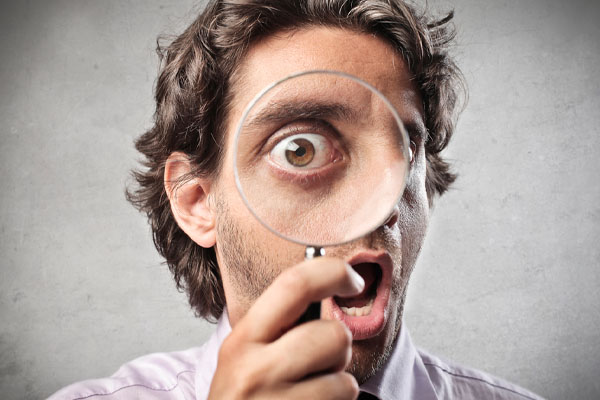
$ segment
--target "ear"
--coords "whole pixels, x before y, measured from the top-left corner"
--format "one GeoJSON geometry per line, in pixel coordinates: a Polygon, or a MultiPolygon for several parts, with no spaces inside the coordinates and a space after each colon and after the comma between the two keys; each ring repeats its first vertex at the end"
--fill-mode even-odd
{"type": "Polygon", "coordinates": [[[216,241],[215,222],[215,215],[209,197],[212,181],[207,178],[197,177],[185,178],[192,170],[188,156],[180,152],[174,152],[168,158],[165,166],[164,179],[164,186],[171,205],[171,210],[179,227],[196,243],[205,248],[213,247],[216,241]]]}

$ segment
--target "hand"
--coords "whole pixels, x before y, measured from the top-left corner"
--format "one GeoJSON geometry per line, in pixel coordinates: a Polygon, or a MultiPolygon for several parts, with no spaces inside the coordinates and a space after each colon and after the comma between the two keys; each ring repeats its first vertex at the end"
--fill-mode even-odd
{"type": "Polygon", "coordinates": [[[354,377],[344,371],[351,359],[352,335],[342,322],[334,320],[317,320],[294,326],[296,322],[311,302],[316,302],[333,295],[346,296],[356,295],[363,289],[364,281],[352,268],[341,260],[327,257],[319,257],[299,264],[282,272],[257,300],[224,341],[219,353],[217,369],[211,385],[209,399],[355,399],[358,395],[358,386],[354,377]]]}

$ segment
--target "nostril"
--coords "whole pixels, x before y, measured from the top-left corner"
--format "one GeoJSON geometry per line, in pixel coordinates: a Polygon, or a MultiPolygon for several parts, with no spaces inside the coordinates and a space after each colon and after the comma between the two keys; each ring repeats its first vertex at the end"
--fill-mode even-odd
{"type": "Polygon", "coordinates": [[[398,222],[399,216],[399,210],[397,206],[395,206],[391,213],[384,224],[386,227],[391,228],[395,226],[398,222]]]}

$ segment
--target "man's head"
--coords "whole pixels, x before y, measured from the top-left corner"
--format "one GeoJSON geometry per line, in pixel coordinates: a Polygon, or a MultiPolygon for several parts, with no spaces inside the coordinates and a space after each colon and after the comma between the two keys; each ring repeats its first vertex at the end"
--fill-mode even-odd
{"type": "MultiPolygon", "coordinates": [[[[330,69],[350,73],[374,85],[390,100],[407,126],[416,150],[405,192],[393,218],[371,235],[350,244],[332,249],[328,254],[348,260],[370,254],[381,258],[383,280],[389,293],[379,330],[367,333],[353,345],[353,371],[359,381],[366,379],[385,359],[400,325],[407,283],[423,241],[432,197],[446,190],[454,178],[439,154],[446,146],[453,132],[460,74],[444,50],[452,35],[446,29],[447,20],[432,22],[400,1],[326,1],[286,2],[274,1],[211,2],[203,14],[163,52],[164,63],[156,88],[156,125],[138,140],[137,147],[147,158],[147,171],[136,173],[140,188],[129,197],[141,209],[148,213],[158,250],[166,259],[178,285],[188,291],[190,302],[198,314],[207,317],[219,317],[226,300],[232,325],[239,320],[252,303],[283,269],[302,260],[303,249],[267,232],[245,208],[236,191],[232,171],[232,144],[234,128],[245,106],[258,91],[268,84],[291,73],[314,69],[330,69]]],[[[330,317],[337,311],[333,300],[324,303],[324,316],[330,317]]]]}

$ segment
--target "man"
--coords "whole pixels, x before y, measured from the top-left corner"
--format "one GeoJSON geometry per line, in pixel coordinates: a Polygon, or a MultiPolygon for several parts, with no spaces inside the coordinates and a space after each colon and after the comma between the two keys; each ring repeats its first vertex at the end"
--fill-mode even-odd
{"type": "Polygon", "coordinates": [[[140,187],[129,195],[131,201],[149,216],[157,249],[165,258],[179,286],[187,290],[190,303],[200,317],[219,319],[216,333],[201,347],[177,353],[149,355],[126,364],[110,378],[82,382],[63,389],[51,398],[154,399],[307,398],[340,399],[364,398],[402,399],[537,399],[536,395],[478,371],[447,363],[414,347],[402,319],[407,284],[422,244],[434,195],[442,194],[455,179],[440,155],[453,133],[461,85],[460,73],[445,51],[452,37],[448,17],[439,21],[430,20],[399,0],[330,0],[280,1],[238,0],[209,2],[203,14],[162,52],[163,64],[156,88],[157,107],[154,127],[137,141],[137,147],[146,157],[147,170],[135,173],[140,187]],[[295,72],[318,69],[334,70],[354,75],[376,87],[391,101],[409,131],[412,156],[406,187],[402,198],[383,225],[364,238],[328,250],[328,256],[303,262],[303,247],[273,235],[258,222],[239,198],[233,177],[234,129],[250,99],[266,85],[295,72]],[[382,307],[370,309],[368,324],[344,326],[339,303],[362,299],[368,289],[382,307]],[[322,300],[322,319],[296,324],[309,304],[322,300]]]}

